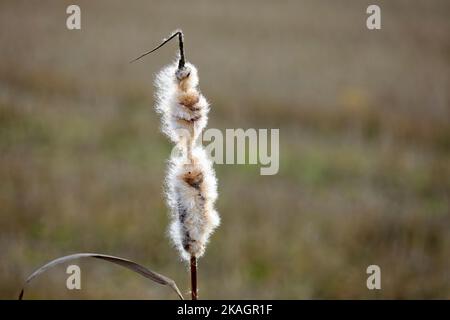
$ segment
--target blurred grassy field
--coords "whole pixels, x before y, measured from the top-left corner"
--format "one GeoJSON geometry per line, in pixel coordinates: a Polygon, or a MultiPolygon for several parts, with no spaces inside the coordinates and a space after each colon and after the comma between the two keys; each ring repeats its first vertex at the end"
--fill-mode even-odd
{"type": "MultiPolygon", "coordinates": [[[[49,259],[76,252],[99,252],[132,258],[174,279],[185,293],[189,287],[187,270],[166,238],[168,221],[161,184],[171,146],[159,131],[159,120],[153,109],[153,74],[174,57],[175,44],[132,66],[127,61],[152,47],[177,26],[185,30],[187,58],[199,67],[201,89],[212,103],[209,128],[280,128],[280,173],[274,176],[260,176],[258,166],[216,165],[220,195],[218,207],[223,220],[199,266],[200,298],[275,298],[298,299],[325,298],[450,298],[450,114],[450,4],[446,1],[376,1],[382,7],[382,31],[368,31],[365,26],[367,1],[132,1],[77,1],[82,11],[82,31],[70,31],[65,28],[66,8],[72,1],[11,1],[0,1],[0,298],[15,298],[26,276],[49,259]],[[366,266],[377,263],[382,269],[382,291],[366,290],[366,266]]],[[[98,261],[82,261],[82,291],[65,290],[65,267],[57,268],[32,284],[26,298],[84,298],[141,299],[176,298],[168,289],[147,281],[126,270],[98,261]]]]}

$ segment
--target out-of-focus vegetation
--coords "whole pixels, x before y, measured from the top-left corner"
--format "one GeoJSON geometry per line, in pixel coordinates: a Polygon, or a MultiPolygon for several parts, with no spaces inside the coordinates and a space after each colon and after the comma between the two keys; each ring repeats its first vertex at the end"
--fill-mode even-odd
{"type": "MultiPolygon", "coordinates": [[[[220,195],[218,206],[223,220],[199,266],[200,298],[450,298],[450,125],[450,26],[448,1],[377,1],[382,9],[382,31],[368,31],[365,26],[367,1],[77,1],[82,11],[82,31],[68,31],[65,26],[67,1],[11,1],[0,2],[0,298],[15,298],[26,276],[49,259],[76,252],[98,252],[129,257],[173,278],[183,290],[189,290],[187,267],[181,263],[165,236],[168,223],[162,187],[166,162],[171,146],[158,130],[159,120],[153,109],[153,74],[174,57],[175,45],[165,47],[156,54],[130,66],[128,61],[157,43],[177,26],[185,30],[187,58],[199,67],[201,88],[212,103],[209,128],[280,128],[280,174],[260,177],[258,166],[216,165],[220,195]],[[382,269],[382,291],[369,291],[366,287],[366,268],[375,263],[382,269]]],[[[82,291],[65,290],[65,267],[58,268],[32,283],[27,298],[177,298],[169,291],[126,270],[98,261],[82,261],[82,291]]]]}

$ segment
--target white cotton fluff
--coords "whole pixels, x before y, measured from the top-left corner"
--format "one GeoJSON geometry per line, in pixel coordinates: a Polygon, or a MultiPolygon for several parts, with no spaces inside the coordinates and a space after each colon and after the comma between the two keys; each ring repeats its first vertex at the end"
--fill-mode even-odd
{"type": "Polygon", "coordinates": [[[156,109],[162,118],[162,130],[176,145],[181,154],[173,153],[169,163],[166,185],[167,202],[171,213],[171,223],[169,229],[169,236],[183,259],[188,261],[193,257],[198,258],[203,255],[210,236],[220,223],[220,218],[214,207],[217,196],[217,183],[212,164],[201,144],[197,144],[197,139],[207,124],[209,108],[209,104],[206,99],[197,88],[199,80],[197,70],[192,64],[187,63],[179,69],[179,63],[175,62],[162,69],[158,74],[155,81],[157,102],[156,109]]]}
{"type": "Polygon", "coordinates": [[[171,239],[178,250],[182,258],[189,261],[191,256],[198,258],[203,255],[210,236],[214,230],[220,223],[220,219],[218,214],[214,208],[214,204],[217,198],[217,184],[215,174],[211,162],[203,148],[199,147],[195,147],[192,151],[192,156],[190,162],[186,162],[184,156],[174,156],[170,159],[168,174],[166,183],[168,203],[170,208],[172,221],[169,230],[169,234],[171,239]]]}
{"type": "Polygon", "coordinates": [[[155,85],[157,89],[156,94],[157,103],[156,108],[157,112],[162,115],[162,130],[174,143],[178,143],[183,140],[191,146],[193,145],[206,125],[208,120],[209,104],[206,99],[199,91],[197,87],[199,81],[196,67],[189,62],[180,70],[178,70],[178,63],[174,62],[161,70],[156,76],[155,85]]]}

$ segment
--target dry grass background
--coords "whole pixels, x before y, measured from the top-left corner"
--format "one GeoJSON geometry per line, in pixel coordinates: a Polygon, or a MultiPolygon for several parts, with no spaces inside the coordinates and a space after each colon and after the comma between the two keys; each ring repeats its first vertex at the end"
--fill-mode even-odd
{"type": "MultiPolygon", "coordinates": [[[[382,31],[369,32],[365,27],[367,1],[76,1],[82,8],[82,31],[68,31],[65,27],[67,1],[11,1],[0,2],[0,298],[15,298],[25,277],[38,266],[55,257],[75,252],[92,251],[132,258],[176,280],[181,289],[188,290],[188,273],[168,242],[165,232],[168,222],[161,184],[171,146],[158,130],[159,120],[153,109],[153,74],[174,56],[175,44],[140,63],[130,65],[127,61],[151,47],[178,26],[185,30],[187,57],[199,67],[202,90],[213,103],[209,128],[280,128],[280,174],[261,177],[257,166],[217,165],[220,196],[218,204],[223,223],[213,238],[206,256],[200,262],[200,298],[450,298],[450,222],[449,205],[450,183],[450,26],[448,1],[376,1],[382,8],[382,31]],[[365,268],[372,263],[382,267],[382,291],[367,291],[365,268]]],[[[61,266],[34,283],[27,294],[28,298],[175,298],[171,292],[130,272],[99,261],[81,261],[83,290],[74,292],[65,289],[65,269],[61,266]]]]}

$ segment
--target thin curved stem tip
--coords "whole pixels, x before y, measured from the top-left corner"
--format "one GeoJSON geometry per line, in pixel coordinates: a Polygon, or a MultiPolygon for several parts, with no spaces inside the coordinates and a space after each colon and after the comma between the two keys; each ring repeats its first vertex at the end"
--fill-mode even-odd
{"type": "Polygon", "coordinates": [[[131,63],[136,61],[151,53],[152,53],[157,50],[163,46],[172,39],[178,36],[179,44],[179,49],[180,57],[178,66],[178,70],[183,68],[185,64],[184,45],[184,36],[182,31],[181,30],[177,30],[173,33],[172,33],[170,37],[166,39],[163,39],[162,43],[153,49],[149,51],[144,53],[130,62],[131,63]]]}

